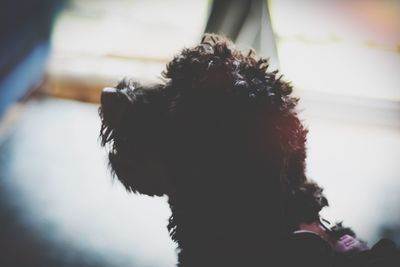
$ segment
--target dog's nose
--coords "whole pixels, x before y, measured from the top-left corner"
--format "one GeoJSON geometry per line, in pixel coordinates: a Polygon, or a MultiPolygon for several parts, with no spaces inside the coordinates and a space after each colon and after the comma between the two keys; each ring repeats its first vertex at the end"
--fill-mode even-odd
{"type": "Polygon", "coordinates": [[[108,102],[111,101],[113,100],[111,99],[116,99],[118,97],[117,94],[117,89],[115,88],[110,87],[106,87],[104,88],[103,88],[101,96],[101,104],[103,105],[108,102]]]}
{"type": "Polygon", "coordinates": [[[117,89],[112,87],[106,87],[104,88],[103,88],[102,92],[103,94],[107,94],[110,93],[110,94],[118,92],[117,91],[117,89]]]}
{"type": "Polygon", "coordinates": [[[116,88],[108,87],[107,87],[102,90],[101,99],[101,105],[103,109],[114,109],[118,104],[120,96],[119,96],[116,88]]]}
{"type": "Polygon", "coordinates": [[[104,119],[107,123],[111,125],[114,123],[116,123],[122,114],[124,109],[123,104],[121,100],[122,97],[116,88],[107,87],[102,90],[101,99],[101,106],[104,118],[104,119]]]}

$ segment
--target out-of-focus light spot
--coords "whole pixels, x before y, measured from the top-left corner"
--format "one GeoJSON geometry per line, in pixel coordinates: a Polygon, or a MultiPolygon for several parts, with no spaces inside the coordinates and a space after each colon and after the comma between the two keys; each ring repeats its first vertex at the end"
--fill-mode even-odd
{"type": "Polygon", "coordinates": [[[370,98],[400,100],[400,75],[398,75],[400,68],[400,54],[396,54],[386,50],[374,49],[354,44],[338,43],[332,43],[317,45],[294,41],[280,41],[278,47],[281,67],[282,71],[299,89],[316,91],[334,94],[354,96],[361,96],[370,98]]]}
{"type": "Polygon", "coordinates": [[[80,1],[74,0],[70,5],[60,16],[55,26],[53,38],[53,52],[48,70],[51,75],[76,76],[118,79],[125,76],[133,76],[141,78],[153,78],[159,75],[163,69],[166,62],[170,60],[177,51],[198,41],[205,26],[207,15],[208,1],[161,0],[151,1],[136,1],[122,0],[117,2],[104,0],[96,1],[80,1]]]}
{"type": "Polygon", "coordinates": [[[400,83],[400,54],[397,47],[400,42],[400,12],[400,4],[395,1],[360,1],[356,0],[348,1],[286,1],[271,1],[271,13],[274,30],[278,40],[278,53],[282,71],[288,79],[293,81],[294,85],[303,90],[311,90],[336,94],[356,96],[381,99],[400,100],[400,91],[398,87],[400,83]]]}

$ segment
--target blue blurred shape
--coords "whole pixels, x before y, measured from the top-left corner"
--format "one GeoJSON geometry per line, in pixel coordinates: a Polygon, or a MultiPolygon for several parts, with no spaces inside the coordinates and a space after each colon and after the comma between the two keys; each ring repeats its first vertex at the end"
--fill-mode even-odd
{"type": "Polygon", "coordinates": [[[2,0],[0,3],[0,109],[0,118],[6,110],[8,106],[19,99],[23,96],[40,81],[43,75],[46,61],[49,53],[51,28],[55,17],[58,12],[63,6],[64,0],[21,0],[17,1],[9,0],[2,0]]]}

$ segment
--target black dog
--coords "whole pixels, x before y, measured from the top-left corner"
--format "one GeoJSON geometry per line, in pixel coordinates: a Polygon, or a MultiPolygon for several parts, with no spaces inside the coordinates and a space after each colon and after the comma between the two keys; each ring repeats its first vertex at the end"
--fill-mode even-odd
{"type": "Polygon", "coordinates": [[[172,214],[168,227],[171,236],[179,245],[179,266],[283,266],[285,247],[284,243],[301,224],[310,224],[319,220],[319,211],[328,204],[319,186],[306,178],[305,169],[307,130],[299,119],[296,109],[297,99],[291,95],[292,89],[290,84],[282,80],[276,71],[268,72],[268,59],[255,57],[253,50],[246,54],[235,49],[231,41],[216,35],[205,35],[199,45],[182,51],[167,66],[162,83],[148,86],[133,82],[123,81],[114,88],[106,88],[102,92],[100,114],[102,119],[101,138],[102,145],[108,147],[111,169],[129,191],[150,195],[168,195],[172,214]],[[275,261],[283,264],[269,265],[275,261]]]}

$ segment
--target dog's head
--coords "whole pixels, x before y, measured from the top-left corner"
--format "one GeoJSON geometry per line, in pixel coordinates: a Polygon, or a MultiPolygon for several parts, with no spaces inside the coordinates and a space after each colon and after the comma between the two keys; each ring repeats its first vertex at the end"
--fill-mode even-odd
{"type": "MultiPolygon", "coordinates": [[[[123,81],[114,88],[104,88],[101,98],[100,115],[102,119],[101,136],[102,145],[109,146],[109,157],[111,168],[128,190],[150,195],[170,194],[177,190],[177,185],[183,176],[204,177],[208,174],[219,173],[219,177],[239,173],[258,174],[268,180],[273,180],[286,195],[296,194],[307,180],[304,173],[306,130],[298,118],[296,110],[297,99],[291,95],[292,87],[275,71],[268,71],[268,59],[257,58],[251,50],[247,55],[236,49],[230,41],[217,35],[205,35],[200,44],[182,51],[166,67],[161,84],[145,86],[138,83],[123,81]]],[[[219,185],[214,179],[213,184],[219,185]]]]}
{"type": "Polygon", "coordinates": [[[145,87],[132,81],[127,81],[123,80],[114,88],[104,88],[101,97],[101,105],[99,112],[102,121],[101,132],[100,136],[102,145],[108,147],[109,153],[109,161],[112,171],[129,191],[138,192],[150,195],[162,195],[167,193],[168,183],[167,173],[165,163],[165,155],[166,157],[165,145],[167,141],[164,133],[165,125],[167,122],[167,99],[164,93],[162,85],[154,85],[145,87]]]}

